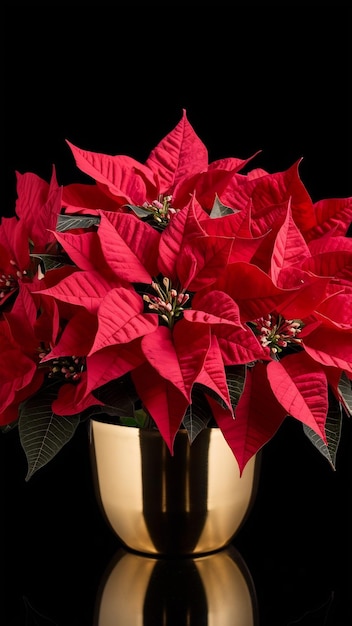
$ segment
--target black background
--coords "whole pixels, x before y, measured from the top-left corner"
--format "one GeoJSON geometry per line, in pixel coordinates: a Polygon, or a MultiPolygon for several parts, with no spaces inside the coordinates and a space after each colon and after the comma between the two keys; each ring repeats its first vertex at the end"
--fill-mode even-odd
{"type": "MultiPolygon", "coordinates": [[[[1,215],[12,215],[15,199],[15,172],[33,171],[48,180],[54,163],[60,184],[86,180],[76,169],[65,139],[86,150],[116,154],[128,154],[143,162],[153,147],[177,124],[185,107],[190,122],[209,150],[209,161],[226,156],[245,158],[261,150],[254,163],[270,171],[284,170],[303,156],[299,171],[312,199],[352,195],[351,164],[351,11],[338,3],[308,9],[296,2],[291,4],[197,5],[175,4],[122,6],[64,5],[13,7],[2,21],[1,74],[1,215]]],[[[352,423],[346,419],[335,472],[307,441],[299,424],[288,420],[264,450],[258,495],[249,519],[234,542],[250,570],[256,588],[261,626],[346,626],[351,623],[352,423]]],[[[82,426],[75,438],[50,465],[25,483],[26,463],[15,431],[0,438],[0,626],[55,624],[59,626],[91,626],[99,581],[119,544],[100,516],[92,489],[86,427],[82,426]]]]}

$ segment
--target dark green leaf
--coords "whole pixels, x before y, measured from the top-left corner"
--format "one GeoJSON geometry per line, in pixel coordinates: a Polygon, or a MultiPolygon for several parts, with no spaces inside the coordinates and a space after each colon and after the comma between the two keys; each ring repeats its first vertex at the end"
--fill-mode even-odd
{"type": "Polygon", "coordinates": [[[352,382],[343,371],[338,385],[338,389],[341,394],[346,412],[350,417],[352,414],[352,382]]]}
{"type": "Polygon", "coordinates": [[[142,207],[133,205],[125,205],[125,206],[133,211],[139,218],[143,218],[149,216],[151,213],[151,211],[142,207]]]}
{"type": "Polygon", "coordinates": [[[327,440],[327,445],[322,439],[313,429],[304,424],[303,427],[304,432],[311,442],[328,461],[334,470],[335,468],[337,451],[341,436],[343,414],[341,405],[331,394],[331,398],[329,398],[329,409],[325,425],[325,429],[327,440]]]}
{"type": "Polygon", "coordinates": [[[246,378],[247,369],[247,365],[239,365],[226,368],[226,376],[232,408],[234,412],[237,406],[239,400],[242,394],[246,378]]]}
{"type": "Polygon", "coordinates": [[[134,411],[134,415],[126,417],[127,416],[122,416],[119,421],[122,425],[148,429],[155,428],[155,423],[153,419],[148,415],[144,409],[139,409],[134,411]]]}
{"type": "Polygon", "coordinates": [[[45,390],[38,396],[33,397],[21,405],[20,409],[19,424],[19,431],[20,441],[26,456],[28,465],[28,471],[25,480],[28,481],[33,475],[37,471],[50,462],[63,447],[72,437],[75,432],[80,421],[80,415],[68,416],[59,416],[54,414],[51,408],[52,402],[57,396],[57,384],[45,390]]]}
{"type": "Polygon", "coordinates": [[[100,223],[100,216],[80,215],[60,214],[58,217],[56,229],[59,232],[63,232],[74,229],[88,229],[100,223]]]}
{"type": "Polygon", "coordinates": [[[216,218],[231,214],[238,212],[239,211],[230,208],[222,204],[218,197],[219,196],[216,196],[210,215],[211,218],[216,218]]]}
{"type": "Polygon", "coordinates": [[[192,443],[200,432],[205,428],[206,428],[212,418],[212,413],[203,391],[203,387],[196,383],[193,388],[192,395],[192,403],[188,408],[182,422],[182,427],[187,430],[190,443],[192,443]]]}
{"type": "Polygon", "coordinates": [[[42,273],[44,274],[48,271],[60,268],[61,267],[69,265],[73,265],[72,261],[66,255],[62,254],[52,255],[42,253],[44,254],[31,254],[31,257],[38,259],[40,264],[42,273]]]}
{"type": "Polygon", "coordinates": [[[94,391],[94,395],[99,401],[104,403],[104,410],[117,416],[126,416],[128,417],[134,415],[135,405],[138,398],[133,385],[129,376],[127,375],[108,383],[94,391]]]}

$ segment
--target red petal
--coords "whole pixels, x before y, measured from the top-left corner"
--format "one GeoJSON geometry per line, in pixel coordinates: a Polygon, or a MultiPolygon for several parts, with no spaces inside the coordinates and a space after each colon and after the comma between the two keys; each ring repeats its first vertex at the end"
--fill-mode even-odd
{"type": "Polygon", "coordinates": [[[167,227],[163,232],[160,239],[159,248],[159,269],[162,274],[174,280],[178,279],[178,270],[183,275],[194,277],[194,271],[187,265],[185,269],[183,266],[185,262],[182,258],[182,251],[186,241],[204,235],[205,233],[200,224],[198,216],[202,210],[196,202],[192,201],[175,215],[172,218],[167,227]]]}
{"type": "Polygon", "coordinates": [[[186,116],[186,112],[184,109],[181,120],[171,132],[165,136],[151,152],[145,164],[152,171],[155,173],[160,181],[161,193],[172,192],[178,182],[188,178],[197,173],[204,171],[208,166],[208,152],[206,147],[194,131],[186,116]]]}
{"type": "Polygon", "coordinates": [[[253,320],[261,317],[267,313],[271,312],[288,297],[288,291],[277,288],[273,283],[270,277],[256,266],[246,263],[239,262],[229,265],[224,273],[213,286],[214,289],[218,289],[224,291],[234,298],[240,309],[242,320],[247,321],[253,320]]]}
{"type": "Polygon", "coordinates": [[[159,375],[148,363],[147,363],[132,371],[131,375],[137,392],[143,404],[154,420],[172,455],[175,436],[180,426],[189,403],[181,391],[165,378],[159,375]]]}
{"type": "Polygon", "coordinates": [[[110,198],[98,185],[72,184],[63,187],[62,203],[66,210],[84,209],[84,212],[88,213],[99,210],[102,206],[107,211],[116,211],[121,203],[125,203],[126,199],[125,197],[121,198],[117,197],[110,198]]]}
{"type": "Polygon", "coordinates": [[[270,274],[274,283],[281,288],[285,288],[284,280],[280,279],[281,271],[289,268],[293,265],[300,266],[304,260],[311,257],[309,249],[301,233],[293,220],[290,207],[287,212],[287,216],[276,237],[271,260],[271,269],[270,274]]]}
{"type": "Polygon", "coordinates": [[[326,276],[345,277],[351,283],[352,247],[352,239],[345,237],[326,237],[319,241],[310,243],[311,258],[302,263],[302,269],[321,276],[326,276]]]}
{"type": "MultiPolygon", "coordinates": [[[[191,393],[193,385],[199,373],[203,367],[209,350],[211,338],[209,328],[200,323],[191,323],[183,319],[175,324],[173,332],[173,342],[177,359],[181,372],[184,389],[188,400],[190,401],[191,393]]],[[[171,375],[167,377],[173,382],[183,391],[183,387],[181,387],[174,381],[171,375]]]]}
{"type": "Polygon", "coordinates": [[[85,232],[78,235],[67,232],[61,233],[56,231],[55,235],[56,239],[67,253],[72,261],[82,270],[94,270],[99,267],[99,271],[107,273],[110,271],[102,253],[99,238],[97,234],[93,232],[85,232]]]}
{"type": "Polygon", "coordinates": [[[77,167],[103,186],[108,194],[113,197],[117,197],[119,203],[142,205],[151,194],[155,200],[154,195],[157,195],[157,189],[154,194],[152,190],[154,186],[152,175],[148,168],[131,157],[122,155],[114,156],[83,150],[73,145],[71,142],[67,141],[75,159],[77,167]],[[149,181],[150,189],[148,193],[146,181],[149,181]]]}
{"type": "Polygon", "coordinates": [[[47,289],[41,290],[40,294],[48,295],[64,302],[70,303],[71,305],[82,306],[92,313],[96,312],[107,292],[116,287],[116,282],[112,282],[105,279],[103,275],[98,272],[83,272],[77,271],[62,280],[56,285],[47,289]]]}
{"type": "Polygon", "coordinates": [[[266,375],[266,366],[259,362],[253,367],[248,369],[246,381],[244,389],[235,411],[235,419],[230,418],[229,414],[210,398],[210,400],[214,416],[237,460],[241,474],[249,459],[255,454],[273,437],[286,416],[286,412],[275,398],[269,386],[266,375]]]}
{"type": "Polygon", "coordinates": [[[352,297],[350,293],[334,293],[320,304],[315,311],[315,317],[322,320],[325,326],[331,326],[332,328],[343,329],[352,330],[352,320],[351,311],[352,297]]]}
{"type": "Polygon", "coordinates": [[[32,173],[21,174],[16,171],[17,187],[16,214],[20,219],[21,223],[25,224],[28,230],[30,238],[34,246],[33,252],[44,251],[48,243],[54,240],[54,236],[50,231],[55,230],[58,216],[61,210],[62,189],[57,182],[55,172],[55,168],[53,168],[50,184],[43,180],[38,176],[32,173]]]}
{"type": "Polygon", "coordinates": [[[328,409],[328,399],[327,382],[324,370],[311,360],[304,351],[284,357],[281,361],[272,361],[267,366],[267,374],[270,385],[276,398],[288,413],[311,428],[326,442],[326,437],[324,428],[328,409]]]}
{"type": "Polygon", "coordinates": [[[313,206],[315,213],[317,225],[309,231],[305,233],[306,241],[319,240],[325,234],[336,236],[344,236],[346,233],[352,221],[352,197],[347,198],[343,198],[323,199],[315,203],[313,206]]]}
{"type": "Polygon", "coordinates": [[[97,321],[96,316],[91,314],[86,309],[78,309],[77,314],[71,319],[67,323],[62,332],[60,339],[49,353],[42,359],[42,363],[46,362],[54,358],[73,355],[84,356],[88,354],[93,342],[97,327],[97,321]],[[84,333],[81,332],[84,327],[84,333]]]}
{"type": "Polygon", "coordinates": [[[9,330],[6,325],[6,322],[2,322],[0,326],[0,351],[2,358],[0,361],[0,378],[1,382],[0,389],[0,414],[14,401],[17,392],[31,385],[37,369],[36,363],[21,351],[21,350],[12,339],[9,330]]]}
{"type": "Polygon", "coordinates": [[[151,282],[151,276],[157,275],[158,271],[157,263],[159,252],[160,233],[148,224],[140,220],[134,215],[118,213],[104,214],[100,211],[101,217],[101,223],[99,227],[98,233],[101,240],[105,257],[109,267],[115,271],[117,275],[131,282],[143,282],[140,276],[144,274],[145,282],[151,282]],[[117,237],[111,229],[109,223],[114,227],[117,232],[117,237]],[[132,272],[136,272],[137,281],[132,272]],[[109,246],[109,241],[114,244],[109,246]],[[141,265],[145,268],[143,272],[141,265]]]}
{"type": "Polygon", "coordinates": [[[98,326],[93,345],[89,354],[91,354],[108,346],[121,343],[124,344],[128,343],[139,337],[153,333],[158,326],[158,316],[155,314],[143,314],[144,307],[142,298],[133,289],[121,287],[109,291],[101,302],[98,313],[98,326]]]}
{"type": "MultiPolygon", "coordinates": [[[[7,398],[7,404],[0,413],[0,425],[5,425],[14,422],[18,419],[20,404],[35,394],[42,387],[45,372],[36,370],[33,374],[27,384],[13,394],[10,392],[7,398]]],[[[0,390],[0,399],[3,391],[6,397],[7,391],[5,387],[0,390]]]]}
{"type": "Polygon", "coordinates": [[[78,385],[64,384],[59,390],[57,398],[53,401],[52,406],[53,412],[59,415],[74,415],[83,411],[91,406],[98,405],[102,405],[102,403],[96,398],[86,392],[85,379],[86,381],[86,373],[83,373],[78,385]]]}
{"type": "Polygon", "coordinates": [[[27,270],[30,262],[29,251],[29,236],[28,229],[24,222],[19,221],[16,217],[2,217],[0,223],[0,258],[2,271],[12,274],[14,270],[13,266],[11,265],[12,261],[15,261],[18,268],[22,271],[27,270]]]}
{"type": "Polygon", "coordinates": [[[230,414],[232,415],[232,409],[227,382],[225,369],[220,348],[217,339],[213,336],[203,367],[199,373],[195,382],[200,384],[204,387],[209,389],[216,393],[216,395],[220,397],[227,406],[230,414]]]}
{"type": "Polygon", "coordinates": [[[222,325],[239,327],[242,326],[240,316],[239,308],[236,302],[227,294],[221,291],[216,290],[212,290],[210,298],[208,293],[196,293],[192,301],[192,309],[186,309],[183,314],[184,318],[191,322],[196,322],[213,325],[215,333],[221,330],[222,325]]]}
{"type": "Polygon", "coordinates": [[[98,230],[98,235],[101,242],[102,250],[106,263],[115,274],[120,278],[129,282],[136,282],[151,283],[151,276],[144,265],[144,259],[147,265],[154,267],[154,256],[157,250],[155,247],[159,239],[158,233],[151,228],[150,226],[139,220],[134,216],[126,215],[115,215],[115,219],[121,226],[122,233],[116,230],[114,226],[105,215],[102,214],[98,230]],[[123,219],[127,217],[126,228],[123,227],[123,219]],[[138,251],[139,242],[142,250],[138,251]],[[142,258],[144,253],[146,259],[142,258]]]}
{"type": "Polygon", "coordinates": [[[160,326],[156,332],[143,338],[141,345],[146,358],[152,367],[157,371],[160,376],[165,377],[184,395],[190,404],[192,387],[204,363],[210,343],[210,333],[199,324],[189,324],[180,320],[175,326],[173,337],[168,327],[160,326]],[[192,344],[192,352],[188,349],[192,344]]]}
{"type": "Polygon", "coordinates": [[[188,202],[190,196],[194,195],[203,209],[210,213],[217,198],[233,177],[236,171],[230,171],[213,169],[203,172],[198,172],[191,177],[181,179],[173,192],[173,203],[176,208],[180,208],[188,202]]]}
{"type": "Polygon", "coordinates": [[[222,353],[222,357],[225,365],[232,365],[249,363],[259,359],[267,361],[270,358],[268,349],[263,347],[250,328],[243,328],[232,329],[223,327],[217,328],[216,334],[222,353]]]}
{"type": "MultiPolygon", "coordinates": [[[[326,297],[330,278],[312,276],[304,272],[297,271],[296,275],[301,282],[299,289],[294,289],[282,304],[278,304],[277,311],[281,313],[284,318],[289,319],[295,319],[293,318],[303,319],[311,315],[320,304],[326,297]]],[[[292,274],[292,270],[287,269],[285,275],[290,280],[292,274]]],[[[283,275],[280,280],[283,283],[283,275]]]]}
{"type": "Polygon", "coordinates": [[[87,385],[87,390],[92,391],[115,379],[120,377],[134,369],[145,362],[145,358],[140,348],[140,339],[125,345],[121,344],[108,347],[93,354],[86,359],[88,380],[87,385]]]}
{"type": "Polygon", "coordinates": [[[281,204],[285,202],[291,201],[293,217],[299,229],[304,232],[316,226],[316,220],[311,199],[304,186],[299,176],[298,171],[299,161],[285,171],[276,173],[263,175],[259,178],[242,177],[234,176],[227,188],[220,198],[223,203],[227,206],[239,209],[244,209],[247,205],[250,198],[252,199],[253,207],[253,219],[256,220],[258,215],[270,215],[269,207],[281,204]]]}
{"type": "Polygon", "coordinates": [[[343,332],[330,328],[321,326],[304,337],[304,347],[306,352],[317,362],[327,366],[336,367],[347,371],[352,372],[352,334],[348,332],[343,332]]]}

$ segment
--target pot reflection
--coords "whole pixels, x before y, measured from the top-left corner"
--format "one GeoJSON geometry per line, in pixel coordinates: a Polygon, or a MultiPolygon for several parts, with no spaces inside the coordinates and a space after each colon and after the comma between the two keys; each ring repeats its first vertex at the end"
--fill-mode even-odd
{"type": "Polygon", "coordinates": [[[253,581],[246,565],[237,550],[231,546],[218,552],[193,558],[164,558],[143,556],[121,549],[115,556],[104,574],[97,597],[94,621],[94,626],[258,626],[258,616],[256,596],[253,581]]]}

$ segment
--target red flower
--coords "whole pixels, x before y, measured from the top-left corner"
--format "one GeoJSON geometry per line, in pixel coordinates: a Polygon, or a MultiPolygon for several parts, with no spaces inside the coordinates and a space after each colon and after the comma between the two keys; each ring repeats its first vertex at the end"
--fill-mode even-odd
{"type": "Polygon", "coordinates": [[[190,196],[195,193],[200,204],[206,209],[211,209],[216,195],[227,186],[233,175],[244,167],[251,159],[226,158],[209,164],[207,148],[196,134],[183,111],[182,119],[176,126],[152,151],[144,164],[128,156],[120,155],[114,156],[87,151],[74,146],[71,142],[67,142],[74,156],[77,167],[94,180],[96,185],[77,184],[66,186],[63,191],[63,202],[64,206],[85,211],[103,209],[114,211],[124,209],[129,206],[142,208],[146,204],[151,210],[155,200],[172,196],[174,208],[179,209],[189,202],[190,196]]]}
{"type": "MultiPolygon", "coordinates": [[[[103,213],[94,243],[89,239],[89,246],[82,247],[82,237],[72,234],[57,234],[58,241],[82,269],[72,274],[43,293],[86,309],[93,316],[90,325],[94,335],[91,339],[91,347],[86,355],[87,373],[87,393],[130,371],[140,400],[151,415],[172,451],[174,437],[180,426],[187,407],[192,403],[192,388],[212,363],[213,378],[209,378],[206,388],[209,393],[218,395],[227,406],[229,420],[234,417],[226,381],[225,365],[246,363],[255,360],[269,358],[268,353],[249,328],[242,325],[237,304],[225,291],[213,290],[208,293],[204,288],[214,283],[217,271],[227,272],[230,242],[227,238],[195,235],[199,228],[190,204],[173,217],[170,227],[160,233],[133,216],[115,213],[108,219],[103,213]],[[101,252],[105,260],[101,273],[95,265],[97,240],[101,243],[101,252]],[[218,354],[218,363],[210,352],[211,344],[218,354]]],[[[64,353],[75,353],[78,347],[76,333],[72,345],[68,347],[65,333],[64,353]]],[[[60,352],[60,340],[53,354],[60,352]]]]}
{"type": "Polygon", "coordinates": [[[51,231],[56,227],[57,220],[61,207],[61,188],[58,188],[54,170],[50,185],[31,172],[23,175],[17,172],[17,188],[16,215],[8,218],[3,217],[0,224],[0,310],[4,310],[12,302],[13,296],[17,294],[19,286],[22,282],[29,285],[36,289],[41,289],[37,271],[39,255],[56,254],[56,250],[50,247],[56,240],[51,231]]]}
{"type": "Polygon", "coordinates": [[[0,424],[4,425],[17,421],[20,403],[40,389],[44,379],[44,371],[38,369],[40,358],[40,344],[36,336],[35,329],[37,323],[37,310],[33,299],[26,285],[19,285],[19,292],[11,312],[6,314],[0,321],[1,358],[0,362],[2,383],[0,389],[0,424]]]}
{"type": "Polygon", "coordinates": [[[207,149],[188,122],[185,111],[176,127],[152,151],[144,164],[124,155],[112,156],[86,151],[68,143],[79,169],[92,178],[93,184],[69,185],[59,191],[54,173],[49,186],[32,174],[18,176],[17,217],[3,220],[0,226],[0,263],[3,267],[0,369],[5,383],[0,395],[2,425],[18,420],[21,438],[29,463],[29,475],[49,461],[72,436],[79,422],[97,412],[107,412],[119,423],[144,411],[147,423],[157,427],[172,453],[175,434],[180,427],[187,428],[191,442],[203,427],[218,426],[237,459],[241,472],[250,458],[271,439],[287,415],[301,422],[306,435],[334,467],[343,414],[351,414],[352,348],[352,240],[346,236],[352,217],[352,198],[325,199],[314,203],[299,176],[299,160],[285,171],[272,174],[258,168],[242,174],[251,159],[226,158],[209,163],[207,149]],[[40,424],[58,442],[44,459],[39,430],[33,417],[45,405],[40,424]]]}

